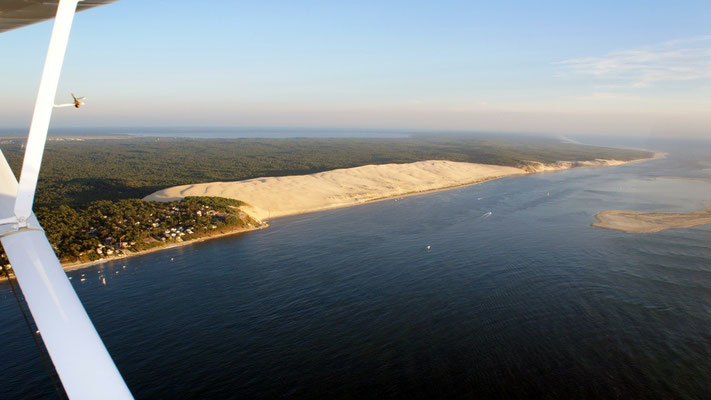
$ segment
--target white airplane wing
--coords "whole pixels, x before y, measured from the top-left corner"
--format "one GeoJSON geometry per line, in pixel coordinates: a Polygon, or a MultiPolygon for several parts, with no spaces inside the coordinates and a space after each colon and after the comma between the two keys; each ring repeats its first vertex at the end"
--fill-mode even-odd
{"type": "Polygon", "coordinates": [[[81,2],[77,0],[0,0],[0,32],[31,24],[55,17],[53,28],[29,134],[19,184],[0,151],[0,240],[49,354],[68,397],[72,399],[132,399],[132,396],[76,294],[42,228],[32,212],[32,206],[56,90],[75,11],[111,2],[114,0],[88,0],[81,2]]]}
{"type": "MultiPolygon", "coordinates": [[[[29,308],[50,356],[65,389],[72,399],[132,399],[130,393],[61,266],[45,234],[33,214],[28,220],[30,228],[7,231],[0,238],[29,308]]],[[[0,219],[12,218],[18,182],[0,151],[0,219]]]]}

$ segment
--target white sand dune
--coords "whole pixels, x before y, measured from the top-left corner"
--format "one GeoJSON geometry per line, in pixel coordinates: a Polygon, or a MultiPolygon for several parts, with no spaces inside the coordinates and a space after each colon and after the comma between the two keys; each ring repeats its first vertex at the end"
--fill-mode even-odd
{"type": "Polygon", "coordinates": [[[561,162],[550,164],[531,162],[523,168],[440,160],[431,160],[404,164],[367,165],[359,167],[333,170],[314,174],[278,177],[266,177],[233,182],[216,182],[176,186],[156,192],[143,199],[153,201],[176,201],[188,196],[209,196],[236,199],[250,204],[242,209],[259,220],[353,205],[381,199],[474,184],[506,176],[565,169],[577,167],[624,165],[625,161],[607,160],[561,162]]]}
{"type": "Polygon", "coordinates": [[[283,216],[347,206],[385,198],[472,184],[501,177],[528,173],[523,169],[511,167],[450,161],[433,160],[404,164],[367,165],[353,168],[333,170],[309,175],[258,178],[234,182],[218,182],[176,186],[153,193],[144,199],[154,201],[175,201],[187,196],[211,196],[237,199],[250,204],[244,210],[254,217],[261,220],[283,216]]]}

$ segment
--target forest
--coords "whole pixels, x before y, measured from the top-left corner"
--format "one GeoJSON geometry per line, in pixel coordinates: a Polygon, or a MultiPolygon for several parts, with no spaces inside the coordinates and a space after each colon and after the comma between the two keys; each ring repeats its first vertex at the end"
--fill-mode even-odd
{"type": "MultiPolygon", "coordinates": [[[[156,203],[139,200],[155,191],[175,185],[217,181],[231,181],[267,176],[306,174],[370,164],[403,163],[435,159],[515,166],[521,166],[531,161],[548,162],[605,159],[629,160],[650,157],[650,152],[583,145],[521,135],[454,135],[450,134],[387,139],[375,138],[205,139],[140,137],[74,138],[51,138],[46,147],[35,202],[35,212],[61,260],[66,262],[96,260],[108,255],[116,255],[211,234],[212,229],[251,227],[259,223],[239,211],[239,201],[201,197],[170,203],[156,203]]],[[[25,138],[0,138],[0,147],[17,177],[20,171],[25,138]]],[[[0,248],[0,263],[7,262],[0,248]]]]}
{"type": "Polygon", "coordinates": [[[165,244],[180,242],[221,233],[257,227],[261,224],[239,210],[243,203],[236,200],[210,197],[187,197],[180,201],[161,203],[133,199],[114,201],[98,200],[79,207],[70,207],[65,205],[49,208],[40,206],[35,212],[61,262],[78,262],[93,261],[105,258],[118,257],[165,244]]]}
{"type": "MultiPolygon", "coordinates": [[[[347,168],[370,164],[403,163],[436,159],[516,166],[528,161],[552,162],[589,160],[600,158],[627,160],[651,156],[648,152],[564,143],[557,140],[524,136],[479,135],[475,136],[417,136],[397,139],[357,138],[330,139],[322,138],[260,139],[125,138],[90,140],[54,140],[47,143],[36,198],[37,206],[81,205],[91,201],[141,198],[163,188],[185,184],[218,181],[232,181],[267,176],[279,176],[314,173],[339,168],[347,168]]],[[[15,173],[19,175],[24,139],[0,139],[0,147],[15,173]]]]}

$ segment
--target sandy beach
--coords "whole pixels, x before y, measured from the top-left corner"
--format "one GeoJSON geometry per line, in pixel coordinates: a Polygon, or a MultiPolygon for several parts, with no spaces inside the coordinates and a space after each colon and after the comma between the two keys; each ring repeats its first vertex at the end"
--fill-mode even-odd
{"type": "MultiPolygon", "coordinates": [[[[434,160],[403,164],[384,164],[332,170],[314,174],[279,177],[268,177],[232,182],[216,182],[177,186],[158,191],[144,198],[149,201],[176,201],[188,196],[210,196],[236,199],[250,204],[240,208],[258,221],[285,216],[350,206],[396,197],[406,196],[476,184],[503,177],[584,167],[615,166],[649,159],[626,161],[600,159],[589,161],[564,161],[548,164],[530,162],[522,168],[441,160],[434,160]]],[[[219,237],[265,228],[269,225],[264,223],[256,228],[223,232],[183,242],[175,243],[129,254],[121,257],[111,257],[101,260],[86,262],[63,263],[64,270],[74,270],[106,262],[190,244],[219,237]]]]}
{"type": "Polygon", "coordinates": [[[597,222],[591,225],[599,228],[615,230],[631,233],[652,233],[667,229],[692,227],[711,223],[711,210],[697,211],[686,213],[665,213],[653,212],[645,213],[632,211],[618,210],[606,210],[596,214],[597,222]]]}
{"type": "Polygon", "coordinates": [[[143,200],[160,201],[172,201],[179,200],[187,196],[213,196],[238,199],[251,205],[242,209],[259,220],[354,205],[381,199],[477,183],[506,176],[526,174],[528,172],[519,168],[491,165],[436,160],[402,164],[369,165],[345,169],[339,169],[308,175],[258,178],[234,182],[217,182],[177,186],[162,190],[149,195],[143,200]]]}
{"type": "Polygon", "coordinates": [[[158,191],[143,199],[153,201],[176,201],[188,196],[214,196],[242,200],[250,205],[243,210],[259,220],[355,205],[378,200],[475,184],[494,179],[510,176],[541,172],[562,170],[577,167],[614,166],[629,162],[615,160],[565,161],[549,164],[530,162],[522,168],[441,160],[430,160],[404,164],[367,165],[359,167],[333,170],[309,175],[258,178],[234,182],[216,182],[177,186],[158,191]]]}

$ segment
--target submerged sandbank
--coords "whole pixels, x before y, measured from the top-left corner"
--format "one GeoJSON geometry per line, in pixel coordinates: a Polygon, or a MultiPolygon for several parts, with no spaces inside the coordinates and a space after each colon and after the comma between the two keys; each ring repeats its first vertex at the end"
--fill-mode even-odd
{"type": "Polygon", "coordinates": [[[606,210],[596,214],[597,222],[591,225],[600,228],[616,230],[631,233],[652,233],[667,229],[692,227],[711,223],[711,210],[697,211],[686,213],[670,213],[650,212],[646,213],[640,212],[620,210],[606,210]]]}

